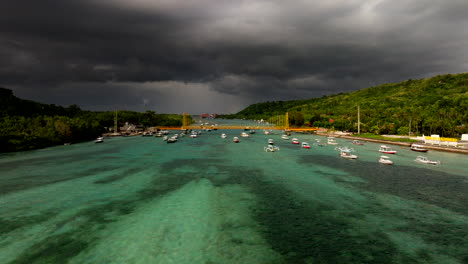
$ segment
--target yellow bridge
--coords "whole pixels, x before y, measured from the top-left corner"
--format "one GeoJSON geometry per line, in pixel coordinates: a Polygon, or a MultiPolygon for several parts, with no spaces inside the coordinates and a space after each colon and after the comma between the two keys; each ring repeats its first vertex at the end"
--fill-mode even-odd
{"type": "Polygon", "coordinates": [[[182,127],[154,127],[162,130],[176,130],[199,129],[236,129],[259,130],[275,130],[298,131],[315,131],[319,129],[317,127],[299,128],[293,128],[289,127],[289,123],[288,112],[283,116],[279,116],[273,117],[270,121],[271,125],[221,125],[223,126],[215,125],[204,125],[188,124],[187,115],[186,113],[183,113],[182,127]]]}

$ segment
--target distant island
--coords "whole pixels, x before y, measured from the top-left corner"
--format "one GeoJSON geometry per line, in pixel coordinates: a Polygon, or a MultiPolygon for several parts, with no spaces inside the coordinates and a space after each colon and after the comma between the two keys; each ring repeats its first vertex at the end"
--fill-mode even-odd
{"type": "Polygon", "coordinates": [[[289,112],[289,120],[290,126],[307,126],[320,127],[344,131],[357,132],[358,114],[358,105],[360,110],[360,133],[414,135],[426,135],[437,134],[443,137],[458,137],[462,134],[468,133],[468,73],[461,74],[454,74],[440,75],[429,78],[416,80],[407,80],[402,82],[386,84],[363,89],[357,91],[302,100],[265,102],[251,105],[236,114],[217,116],[223,118],[265,120],[274,120],[276,116],[284,115],[285,112],[289,112]]]}
{"type": "MultiPolygon", "coordinates": [[[[11,90],[4,88],[0,88],[0,152],[8,152],[30,150],[65,144],[82,142],[92,140],[106,132],[113,132],[115,112],[113,111],[98,112],[81,110],[79,106],[75,105],[64,107],[51,104],[45,104],[19,98],[15,96],[11,90]]],[[[156,126],[181,126],[182,122],[182,116],[178,115],[157,114],[151,110],[144,113],[129,111],[118,111],[118,127],[121,127],[129,123],[136,124],[142,128],[156,126]]]]}

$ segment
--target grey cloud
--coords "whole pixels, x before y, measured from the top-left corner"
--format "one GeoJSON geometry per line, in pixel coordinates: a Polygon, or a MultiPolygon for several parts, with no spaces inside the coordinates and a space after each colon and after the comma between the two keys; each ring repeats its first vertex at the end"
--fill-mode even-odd
{"type": "MultiPolygon", "coordinates": [[[[127,98],[136,106],[142,99],[131,97],[135,90],[126,84],[133,83],[137,86],[147,83],[177,83],[202,84],[210,88],[203,93],[247,98],[231,101],[242,105],[230,106],[229,109],[238,109],[249,103],[265,100],[288,100],[354,90],[382,83],[429,76],[434,74],[466,71],[468,56],[468,20],[465,15],[468,10],[468,2],[463,0],[433,1],[417,0],[343,1],[218,1],[210,0],[196,1],[142,0],[136,1],[114,0],[96,1],[92,0],[74,1],[68,0],[20,1],[6,0],[0,6],[0,85],[14,88],[31,99],[39,98],[37,91],[41,90],[41,100],[59,103],[56,94],[61,91],[81,99],[82,105],[95,108],[99,102],[86,101],[86,95],[99,84],[107,89],[115,87],[109,100],[127,98]]],[[[195,85],[186,85],[183,89],[194,89],[195,85]]],[[[165,89],[182,89],[164,85],[165,89]]]]}

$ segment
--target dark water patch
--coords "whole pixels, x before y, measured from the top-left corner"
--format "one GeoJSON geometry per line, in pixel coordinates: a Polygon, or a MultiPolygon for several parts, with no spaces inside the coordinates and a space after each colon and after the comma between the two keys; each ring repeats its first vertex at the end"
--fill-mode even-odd
{"type": "Polygon", "coordinates": [[[114,182],[125,178],[133,175],[134,174],[138,173],[146,169],[147,168],[141,167],[137,167],[139,168],[131,168],[104,178],[97,180],[93,183],[98,184],[104,184],[114,182]]]}
{"type": "Polygon", "coordinates": [[[305,263],[312,258],[314,263],[393,263],[398,253],[395,247],[385,234],[378,232],[364,233],[357,235],[351,235],[348,231],[354,228],[348,221],[360,215],[355,212],[336,212],[332,206],[318,203],[314,204],[304,201],[300,202],[290,193],[281,187],[263,182],[252,187],[255,193],[261,198],[260,203],[255,212],[257,220],[266,226],[265,236],[274,250],[280,253],[291,263],[305,263]]]}
{"type": "Polygon", "coordinates": [[[232,176],[222,182],[217,182],[217,185],[230,184],[240,184],[248,187],[259,199],[257,204],[252,210],[257,221],[264,227],[263,232],[264,238],[268,241],[272,248],[283,256],[287,263],[393,263],[400,253],[384,233],[380,232],[362,232],[358,235],[353,235],[348,231],[354,229],[350,222],[353,218],[361,219],[364,214],[354,211],[338,211],[331,205],[317,202],[311,203],[300,199],[280,185],[263,181],[264,175],[261,170],[255,170],[235,167],[228,169],[232,176]]]}
{"type": "Polygon", "coordinates": [[[89,169],[74,173],[70,173],[62,172],[64,173],[56,172],[53,174],[49,174],[45,175],[41,174],[34,174],[26,175],[16,178],[4,180],[0,181],[0,196],[9,193],[17,191],[24,190],[52,184],[80,178],[85,177],[92,176],[101,172],[113,170],[120,167],[112,166],[102,166],[89,169]]]}
{"type": "MultiPolygon", "coordinates": [[[[197,172],[201,169],[205,168],[210,165],[215,165],[220,164],[224,161],[223,160],[215,158],[194,158],[190,159],[184,158],[186,159],[175,159],[165,162],[160,165],[160,169],[162,173],[171,173],[176,170],[181,168],[182,167],[193,168],[193,170],[197,172]]],[[[218,155],[219,157],[219,152],[218,155]]]]}
{"type": "Polygon", "coordinates": [[[0,218],[0,235],[6,234],[14,231],[17,229],[36,224],[46,221],[56,216],[58,214],[54,212],[44,212],[39,215],[29,216],[16,217],[10,218],[0,218]]]}
{"type": "MultiPolygon", "coordinates": [[[[263,170],[214,164],[210,161],[210,165],[228,173],[229,177],[221,178],[207,176],[217,187],[229,184],[238,184],[248,187],[257,197],[257,203],[251,209],[257,222],[262,226],[261,231],[264,237],[275,251],[281,254],[287,263],[434,263],[434,255],[449,256],[460,261],[465,258],[463,253],[467,247],[466,225],[447,220],[446,225],[429,224],[425,225],[414,219],[409,225],[419,225],[420,230],[406,230],[411,236],[420,237],[430,245],[437,245],[430,255],[424,250],[418,250],[412,253],[404,252],[387,235],[384,231],[375,229],[375,223],[369,223],[369,230],[364,229],[362,225],[354,226],[354,223],[362,223],[366,216],[371,212],[386,219],[402,219],[402,223],[406,223],[404,215],[399,212],[389,210],[372,199],[358,207],[353,207],[348,210],[338,209],[331,204],[301,200],[296,195],[279,184],[264,181],[265,177],[263,170]],[[443,230],[452,230],[442,235],[443,230]]],[[[245,243],[240,238],[232,243],[245,243]]],[[[229,231],[234,227],[228,226],[229,231]]],[[[332,173],[328,176],[337,176],[332,173]]]]}
{"type": "MultiPolygon", "coordinates": [[[[430,222],[425,221],[425,219],[421,219],[410,217],[406,219],[408,223],[407,225],[397,228],[397,231],[414,234],[420,237],[429,244],[436,244],[440,246],[433,249],[433,252],[442,255],[449,255],[461,260],[468,260],[468,222],[456,222],[441,215],[430,222]]],[[[468,263],[468,262],[461,262],[464,263],[468,263]]]]}
{"type": "Polygon", "coordinates": [[[43,240],[29,248],[19,257],[9,264],[16,264],[63,263],[67,263],[69,260],[83,251],[89,246],[90,243],[74,237],[74,233],[64,233],[59,235],[54,235],[43,240]]]}
{"type": "Polygon", "coordinates": [[[465,177],[454,175],[439,171],[430,170],[430,169],[399,165],[389,166],[374,162],[369,162],[357,160],[348,160],[327,156],[315,154],[311,154],[299,158],[299,162],[305,164],[316,164],[329,167],[347,172],[351,175],[365,179],[365,182],[353,183],[353,186],[373,192],[392,194],[403,198],[427,203],[468,215],[468,184],[465,177]]]}
{"type": "Polygon", "coordinates": [[[57,164],[61,164],[75,162],[84,160],[93,159],[93,156],[98,155],[106,154],[118,151],[118,148],[108,148],[106,149],[98,150],[82,152],[70,154],[52,155],[48,156],[27,158],[4,162],[0,162],[3,171],[13,170],[21,167],[28,166],[41,166],[57,164]]]}

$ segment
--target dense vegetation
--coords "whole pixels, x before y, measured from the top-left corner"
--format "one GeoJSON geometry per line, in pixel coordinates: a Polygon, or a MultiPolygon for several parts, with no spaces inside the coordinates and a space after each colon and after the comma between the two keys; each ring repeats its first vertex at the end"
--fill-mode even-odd
{"type": "MultiPolygon", "coordinates": [[[[20,151],[40,148],[67,143],[75,143],[94,139],[114,126],[114,112],[94,112],[81,110],[77,105],[73,105],[66,107],[35,102],[18,98],[14,96],[11,90],[0,88],[0,152],[20,151]]],[[[157,126],[181,126],[181,116],[159,114],[149,111],[142,113],[130,111],[118,111],[118,127],[124,126],[125,122],[140,125],[144,127],[157,126]]]]}
{"type": "Polygon", "coordinates": [[[254,104],[236,114],[219,117],[227,118],[266,119],[289,112],[290,124],[298,126],[307,125],[357,132],[357,122],[358,105],[360,106],[361,126],[361,133],[388,134],[408,134],[411,130],[412,134],[424,135],[437,134],[447,137],[456,137],[463,133],[468,133],[468,73],[462,74],[451,74],[418,80],[409,80],[397,83],[385,84],[352,92],[297,101],[273,102],[254,104]]]}

